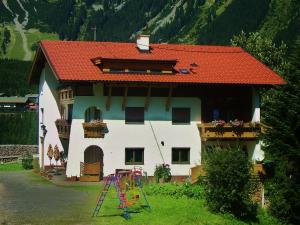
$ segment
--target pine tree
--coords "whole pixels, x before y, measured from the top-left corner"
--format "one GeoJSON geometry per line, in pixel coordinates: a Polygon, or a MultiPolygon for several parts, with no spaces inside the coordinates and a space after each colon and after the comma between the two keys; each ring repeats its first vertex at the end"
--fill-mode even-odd
{"type": "Polygon", "coordinates": [[[289,71],[286,73],[285,78],[287,84],[273,91],[272,96],[266,104],[268,105],[264,114],[264,120],[271,127],[264,136],[265,149],[264,149],[269,158],[275,162],[275,174],[273,178],[270,182],[269,190],[271,203],[270,210],[274,215],[283,221],[295,224],[300,224],[300,145],[300,38],[296,42],[290,59],[291,65],[289,71]]]}
{"type": "Polygon", "coordinates": [[[247,35],[243,32],[239,35],[234,37],[231,41],[234,46],[239,46],[243,48],[258,59],[278,73],[281,74],[287,83],[286,85],[278,86],[262,92],[262,118],[264,122],[271,127],[262,137],[264,145],[263,148],[266,154],[266,159],[270,160],[274,162],[274,176],[266,182],[266,186],[270,201],[270,210],[273,215],[285,222],[296,224],[300,224],[300,218],[299,214],[300,210],[300,37],[294,46],[293,53],[289,59],[287,56],[287,47],[282,43],[278,48],[270,38],[263,37],[258,33],[251,33],[247,35]]]}

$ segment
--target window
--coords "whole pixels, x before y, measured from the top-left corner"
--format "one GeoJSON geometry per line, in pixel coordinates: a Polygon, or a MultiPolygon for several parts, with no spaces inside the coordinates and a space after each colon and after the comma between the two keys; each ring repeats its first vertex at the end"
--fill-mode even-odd
{"type": "Polygon", "coordinates": [[[125,151],[125,165],[144,165],[144,149],[142,148],[126,148],[125,151]]]}
{"type": "Polygon", "coordinates": [[[189,124],[190,122],[190,108],[173,108],[172,111],[172,123],[175,124],[189,124]]]}
{"type": "Polygon", "coordinates": [[[172,164],[190,164],[190,148],[172,148],[172,164]]]}
{"type": "Polygon", "coordinates": [[[97,107],[92,107],[88,108],[85,112],[85,122],[91,122],[93,120],[101,120],[102,117],[101,112],[97,107]]]}
{"type": "Polygon", "coordinates": [[[126,107],[125,110],[125,123],[144,123],[144,108],[142,107],[126,107]]]}

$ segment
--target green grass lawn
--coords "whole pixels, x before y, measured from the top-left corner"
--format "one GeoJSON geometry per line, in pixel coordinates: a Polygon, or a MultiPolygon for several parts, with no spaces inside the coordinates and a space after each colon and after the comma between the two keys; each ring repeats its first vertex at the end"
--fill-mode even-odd
{"type": "MultiPolygon", "coordinates": [[[[20,33],[15,30],[15,25],[13,24],[6,24],[5,27],[9,29],[11,36],[11,40],[9,44],[7,50],[7,54],[4,56],[11,59],[16,59],[23,60],[25,53],[22,44],[23,44],[22,39],[20,33]]],[[[54,33],[43,33],[36,29],[30,29],[25,31],[25,34],[27,38],[27,41],[29,50],[31,50],[32,54],[32,59],[34,56],[34,51],[35,51],[34,47],[35,43],[41,40],[47,39],[50,40],[56,40],[58,39],[58,35],[54,33]]],[[[0,26],[0,32],[2,33],[4,28],[0,26]]]]}
{"type": "Polygon", "coordinates": [[[25,33],[27,37],[29,49],[30,47],[32,50],[33,45],[39,41],[42,40],[46,39],[47,40],[58,40],[58,35],[54,33],[43,33],[36,29],[30,29],[25,32],[25,33]]]}
{"type": "Polygon", "coordinates": [[[12,163],[0,164],[0,172],[18,171],[23,170],[24,170],[22,166],[21,162],[14,162],[12,163]]]}
{"type": "MultiPolygon", "coordinates": [[[[122,209],[118,209],[119,201],[113,188],[111,188],[106,197],[98,216],[93,218],[92,214],[96,204],[102,185],[98,183],[94,185],[88,185],[86,186],[82,183],[67,184],[63,186],[57,186],[46,179],[30,171],[18,172],[17,180],[22,178],[19,176],[28,176],[29,179],[24,179],[25,189],[31,188],[36,190],[33,194],[32,200],[43,199],[43,195],[51,196],[55,197],[55,193],[64,193],[54,205],[49,204],[50,208],[57,208],[57,212],[56,216],[37,215],[33,214],[16,214],[10,218],[14,218],[15,224],[33,224],[53,225],[80,224],[89,225],[93,224],[122,225],[130,224],[135,225],[194,225],[245,225],[249,224],[256,225],[282,225],[269,215],[264,209],[259,209],[257,221],[246,222],[239,220],[228,214],[219,214],[210,212],[205,205],[205,200],[204,196],[197,196],[198,199],[183,197],[178,197],[178,195],[168,194],[166,190],[170,190],[173,194],[177,189],[178,185],[172,184],[163,184],[156,188],[152,188],[158,184],[145,185],[144,189],[147,194],[147,198],[152,210],[150,210],[146,207],[142,197],[140,203],[130,207],[129,210],[132,218],[128,220],[124,219],[122,209]],[[64,204],[64,207],[60,207],[62,203],[70,202],[70,204],[64,204]],[[67,193],[73,193],[72,196],[66,197],[67,193]],[[157,190],[162,190],[163,194],[159,194],[157,190]],[[76,195],[82,196],[76,200],[76,195]],[[37,191],[42,188],[43,192],[37,191]]],[[[11,167],[0,165],[8,171],[8,168],[13,168],[13,163],[11,167]]],[[[26,201],[21,198],[19,202],[26,201]]],[[[23,189],[18,189],[19,193],[23,189]]],[[[202,187],[199,189],[201,194],[202,187]]]]}
{"type": "MultiPolygon", "coordinates": [[[[118,203],[115,192],[112,189],[108,194],[100,211],[99,215],[95,218],[90,218],[96,204],[96,200],[100,190],[99,185],[91,186],[74,185],[70,186],[65,186],[65,188],[71,188],[85,192],[87,192],[89,196],[85,211],[85,215],[81,215],[81,217],[87,224],[110,224],[114,225],[131,224],[144,225],[142,224],[165,225],[183,224],[216,225],[245,225],[250,223],[248,222],[244,222],[237,219],[230,215],[216,214],[209,211],[205,206],[205,202],[204,198],[199,199],[195,199],[184,197],[175,198],[171,196],[149,193],[149,188],[145,186],[146,192],[150,194],[147,197],[151,207],[151,211],[144,207],[137,204],[136,206],[130,207],[131,219],[125,220],[122,216],[123,212],[121,209],[117,209],[118,203]]],[[[268,215],[265,210],[260,209],[258,215],[258,221],[252,222],[250,224],[275,225],[279,225],[281,224],[268,215]]]]}

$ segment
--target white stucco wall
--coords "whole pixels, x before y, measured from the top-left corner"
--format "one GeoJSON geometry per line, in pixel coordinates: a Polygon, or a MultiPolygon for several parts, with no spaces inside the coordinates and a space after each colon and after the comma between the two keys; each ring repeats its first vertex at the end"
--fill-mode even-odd
{"type": "MultiPolygon", "coordinates": [[[[58,134],[56,126],[55,121],[60,118],[60,114],[57,102],[57,93],[56,89],[58,85],[58,82],[54,76],[48,64],[46,64],[42,72],[40,77],[39,88],[39,137],[43,137],[43,132],[41,128],[42,122],[46,126],[47,132],[44,141],[44,165],[50,165],[49,159],[47,156],[47,152],[49,144],[51,144],[54,150],[54,146],[57,145],[60,150],[63,150],[58,134]],[[44,110],[44,115],[42,119],[42,112],[41,108],[45,109],[44,110]]],[[[39,139],[39,144],[40,166],[42,162],[42,154],[41,152],[42,148],[42,144],[39,139]]],[[[51,163],[55,163],[54,158],[51,163]]],[[[59,166],[59,161],[58,164],[59,166]]]]}
{"type": "MultiPolygon", "coordinates": [[[[151,129],[150,121],[152,125],[160,146],[161,151],[165,162],[171,166],[172,175],[188,175],[191,167],[201,163],[201,142],[197,125],[201,119],[201,100],[198,98],[172,98],[170,110],[166,112],[165,107],[166,97],[151,97],[149,108],[145,113],[145,124],[125,124],[125,111],[122,110],[122,97],[112,97],[110,110],[106,110],[105,105],[107,97],[102,95],[102,84],[94,85],[94,90],[95,96],[76,96],[74,100],[73,115],[70,138],[69,149],[67,172],[67,177],[80,175],[80,162],[84,162],[84,152],[86,148],[92,145],[100,146],[104,154],[104,176],[114,172],[118,168],[124,169],[134,167],[131,165],[125,165],[125,147],[139,147],[144,148],[144,163],[143,168],[151,177],[154,173],[155,165],[163,163],[163,161],[151,129]],[[96,106],[101,110],[104,121],[107,125],[109,132],[105,134],[105,138],[84,138],[84,131],[82,126],[85,110],[92,106],[96,106]],[[172,107],[187,107],[191,108],[191,123],[187,125],[172,125],[172,107]],[[177,165],[171,163],[171,159],[172,147],[190,147],[190,165],[177,165]],[[165,146],[160,145],[162,140],[165,146]]],[[[44,164],[49,165],[49,160],[46,154],[50,143],[53,147],[57,144],[61,151],[63,148],[54,122],[60,117],[57,92],[56,89],[59,84],[47,63],[41,74],[39,88],[40,93],[39,100],[39,120],[41,126],[42,120],[41,108],[44,108],[44,125],[46,125],[47,133],[44,144],[44,164]]],[[[254,161],[261,161],[264,157],[264,153],[261,149],[261,143],[256,141],[246,143],[250,157],[254,161]]],[[[260,109],[259,96],[256,90],[253,88],[253,121],[260,122],[260,109]]],[[[127,97],[127,106],[143,107],[145,102],[145,97],[127,97]]],[[[42,131],[39,125],[39,136],[42,137],[42,131]]],[[[39,142],[39,150],[41,155],[41,142],[39,142]]]]}
{"type": "MultiPolygon", "coordinates": [[[[134,167],[131,165],[125,165],[125,147],[140,147],[144,148],[144,162],[143,169],[152,177],[156,164],[161,164],[163,161],[153,135],[150,125],[151,121],[155,133],[158,140],[165,163],[170,164],[172,175],[189,175],[189,169],[200,162],[201,143],[198,129],[196,123],[200,121],[201,113],[201,103],[199,98],[172,98],[171,107],[191,107],[191,123],[187,125],[172,125],[172,110],[166,112],[165,107],[166,98],[160,97],[152,97],[149,106],[148,111],[145,111],[145,124],[125,124],[125,111],[122,111],[122,97],[112,97],[111,107],[109,111],[105,110],[106,97],[102,96],[101,85],[98,85],[95,89],[95,96],[91,97],[87,97],[79,96],[75,97],[73,109],[73,117],[70,138],[67,172],[67,176],[79,176],[80,172],[80,162],[84,162],[84,150],[91,145],[97,145],[103,150],[104,156],[104,176],[114,172],[118,168],[124,169],[134,167]],[[109,131],[104,138],[84,138],[84,133],[82,125],[84,121],[84,111],[91,106],[97,106],[102,112],[103,120],[107,125],[109,131]],[[190,165],[171,165],[171,151],[172,147],[190,147],[190,165]],[[160,145],[161,141],[164,141],[164,146],[160,145]]],[[[128,97],[127,106],[144,107],[145,97],[128,97]]]]}
{"type": "MultiPolygon", "coordinates": [[[[260,122],[260,97],[259,92],[256,88],[252,88],[252,122],[260,122]]],[[[256,142],[251,144],[251,148],[249,149],[253,149],[252,160],[253,162],[257,162],[262,161],[265,157],[264,153],[261,149],[262,144],[261,141],[256,141],[256,142]]]]}

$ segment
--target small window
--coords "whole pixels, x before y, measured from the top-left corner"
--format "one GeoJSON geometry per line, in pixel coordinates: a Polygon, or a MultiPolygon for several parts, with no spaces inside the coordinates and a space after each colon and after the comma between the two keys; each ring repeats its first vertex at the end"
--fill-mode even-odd
{"type": "Polygon", "coordinates": [[[96,107],[92,107],[88,108],[85,112],[85,122],[90,122],[94,120],[101,120],[102,118],[101,111],[96,107]]]}
{"type": "Polygon", "coordinates": [[[142,107],[126,107],[125,110],[125,123],[144,123],[144,108],[142,107]]]}
{"type": "Polygon", "coordinates": [[[172,148],[172,164],[190,164],[190,148],[172,148]]]}
{"type": "Polygon", "coordinates": [[[125,151],[125,165],[144,165],[144,149],[142,148],[126,148],[125,151]]]}
{"type": "Polygon", "coordinates": [[[190,108],[173,108],[172,111],[172,123],[175,124],[189,124],[190,122],[190,108]]]}

